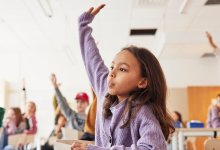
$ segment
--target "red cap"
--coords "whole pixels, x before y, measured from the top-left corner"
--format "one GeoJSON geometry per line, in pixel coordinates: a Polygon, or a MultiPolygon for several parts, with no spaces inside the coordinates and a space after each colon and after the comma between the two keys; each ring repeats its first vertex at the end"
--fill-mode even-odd
{"type": "Polygon", "coordinates": [[[77,100],[81,100],[81,101],[89,103],[89,99],[88,95],[84,92],[81,92],[77,93],[77,94],[75,98],[77,100]]]}

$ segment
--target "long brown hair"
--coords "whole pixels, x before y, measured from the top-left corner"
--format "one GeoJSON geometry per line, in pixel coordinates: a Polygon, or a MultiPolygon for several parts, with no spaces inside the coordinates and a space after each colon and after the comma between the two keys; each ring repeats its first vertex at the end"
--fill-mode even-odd
{"type": "Polygon", "coordinates": [[[23,120],[22,114],[21,113],[21,109],[18,107],[12,107],[9,109],[13,110],[16,116],[16,124],[17,128],[19,125],[23,120]]]}
{"type": "MultiPolygon", "coordinates": [[[[166,140],[168,139],[169,135],[175,131],[174,127],[173,126],[173,121],[170,115],[168,114],[166,106],[166,101],[167,87],[164,75],[161,67],[159,62],[155,56],[148,50],[144,48],[140,48],[133,46],[129,46],[131,47],[126,47],[122,49],[122,51],[126,50],[133,54],[139,62],[140,64],[142,77],[146,77],[148,84],[148,86],[144,89],[138,89],[131,92],[126,104],[124,112],[122,117],[124,121],[124,123],[121,127],[121,128],[128,127],[130,124],[131,120],[135,117],[137,113],[143,105],[148,105],[159,122],[164,136],[166,140]]],[[[111,107],[113,103],[118,101],[118,99],[116,95],[111,95],[108,93],[105,100],[103,108],[104,115],[105,119],[112,115],[110,108],[111,107]]]]}

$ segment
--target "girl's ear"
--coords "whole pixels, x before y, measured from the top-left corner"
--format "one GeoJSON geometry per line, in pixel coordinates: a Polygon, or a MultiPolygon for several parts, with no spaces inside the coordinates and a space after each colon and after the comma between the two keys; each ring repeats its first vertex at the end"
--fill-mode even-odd
{"type": "Polygon", "coordinates": [[[146,78],[142,78],[139,82],[138,84],[138,88],[143,89],[147,87],[148,83],[147,79],[146,78]]]}

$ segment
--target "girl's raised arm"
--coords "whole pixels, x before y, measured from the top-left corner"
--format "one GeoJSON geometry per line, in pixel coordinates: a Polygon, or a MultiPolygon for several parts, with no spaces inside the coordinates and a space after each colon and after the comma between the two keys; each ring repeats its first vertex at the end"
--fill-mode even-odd
{"type": "Polygon", "coordinates": [[[95,16],[105,5],[100,5],[100,6],[94,9],[93,7],[91,8],[86,12],[82,14],[79,18],[79,30],[80,44],[82,56],[87,73],[92,86],[95,92],[98,97],[103,97],[107,90],[107,83],[108,69],[105,65],[100,54],[94,39],[91,34],[92,32],[92,28],[87,24],[91,23],[95,16]]]}

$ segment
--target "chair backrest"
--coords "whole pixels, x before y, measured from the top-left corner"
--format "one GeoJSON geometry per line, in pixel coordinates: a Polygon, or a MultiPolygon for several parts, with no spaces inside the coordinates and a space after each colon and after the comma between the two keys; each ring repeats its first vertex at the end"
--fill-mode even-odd
{"type": "Polygon", "coordinates": [[[205,150],[220,150],[220,140],[216,139],[209,139],[204,142],[205,150]]]}
{"type": "Polygon", "coordinates": [[[10,135],[8,138],[8,144],[13,146],[16,147],[20,144],[26,144],[33,143],[35,139],[35,134],[26,134],[22,133],[24,134],[20,134],[10,135]]]}
{"type": "Polygon", "coordinates": [[[75,130],[76,129],[66,128],[61,128],[61,129],[63,135],[62,139],[69,140],[78,140],[79,138],[79,131],[75,130]]]}

